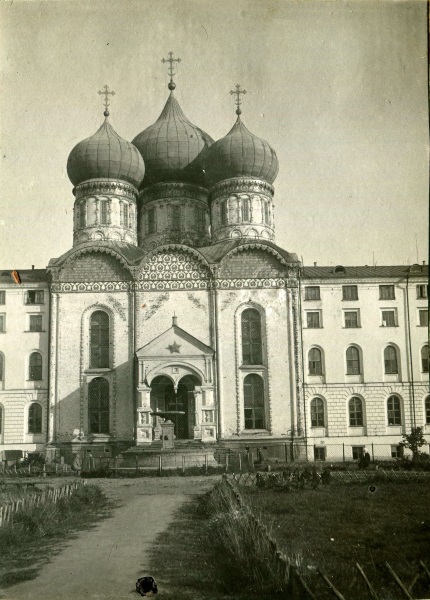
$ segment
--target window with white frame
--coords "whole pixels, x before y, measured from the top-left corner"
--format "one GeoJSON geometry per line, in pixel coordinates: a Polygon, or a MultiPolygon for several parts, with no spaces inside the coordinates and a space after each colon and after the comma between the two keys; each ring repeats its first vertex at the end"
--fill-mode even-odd
{"type": "Polygon", "coordinates": [[[362,427],[364,422],[363,415],[363,404],[361,398],[354,396],[349,401],[349,423],[350,427],[362,427]]]}
{"type": "Polygon", "coordinates": [[[42,358],[41,354],[37,352],[33,352],[29,358],[29,381],[37,381],[42,380],[42,358]]]}
{"type": "Polygon", "coordinates": [[[345,300],[358,300],[358,286],[356,285],[345,285],[343,286],[342,287],[342,299],[345,300]]]}
{"type": "Polygon", "coordinates": [[[364,455],[364,450],[365,446],[352,446],[352,456],[353,460],[360,460],[364,455]]]}
{"type": "Polygon", "coordinates": [[[42,406],[37,403],[32,403],[29,408],[28,413],[28,434],[42,434],[42,406]]]}
{"type": "Polygon", "coordinates": [[[360,355],[359,350],[354,346],[352,346],[347,349],[346,354],[347,372],[346,370],[347,375],[357,375],[361,374],[360,355]]]}
{"type": "Polygon", "coordinates": [[[306,320],[307,328],[321,328],[321,311],[306,311],[306,320]]]}
{"type": "Polygon", "coordinates": [[[29,331],[32,332],[41,332],[43,329],[43,318],[41,314],[36,314],[38,315],[29,315],[29,331]]]}
{"type": "Polygon", "coordinates": [[[420,299],[424,299],[428,297],[428,285],[426,284],[418,284],[416,287],[417,294],[417,298],[420,299]]]}
{"type": "Polygon", "coordinates": [[[242,354],[242,361],[244,365],[263,365],[262,329],[261,331],[261,316],[258,310],[250,308],[243,311],[241,315],[241,332],[242,354]]]}
{"type": "Polygon", "coordinates": [[[422,347],[421,352],[421,360],[422,372],[424,373],[428,373],[429,371],[429,345],[426,345],[422,347]]]}
{"type": "Polygon", "coordinates": [[[389,344],[384,350],[384,364],[385,374],[398,374],[398,366],[397,351],[395,347],[389,344]]]}
{"type": "Polygon", "coordinates": [[[108,200],[101,200],[100,203],[100,224],[107,224],[108,222],[108,200]]]}
{"type": "Polygon", "coordinates": [[[419,312],[419,325],[421,326],[428,327],[429,323],[429,313],[428,309],[421,309],[417,312],[419,312]]]}
{"type": "Polygon", "coordinates": [[[387,309],[381,311],[382,322],[382,326],[385,327],[396,327],[397,325],[397,311],[394,309],[387,309]]]}
{"type": "Polygon", "coordinates": [[[313,398],[310,405],[311,413],[311,427],[325,427],[325,418],[324,401],[320,398],[313,398]]]}
{"type": "Polygon", "coordinates": [[[359,311],[357,310],[352,311],[348,310],[349,311],[344,311],[344,320],[345,328],[358,328],[359,326],[359,311]]]}
{"type": "Polygon", "coordinates": [[[250,220],[250,198],[248,197],[244,197],[241,199],[242,221],[243,222],[249,222],[250,220]]]}
{"type": "Polygon", "coordinates": [[[0,293],[0,305],[4,305],[5,303],[6,298],[6,294],[5,290],[1,290],[0,293]]]}
{"type": "Polygon", "coordinates": [[[6,332],[6,314],[2,313],[1,315],[0,313],[0,333],[2,333],[6,332]]]}
{"type": "Polygon", "coordinates": [[[325,446],[314,446],[314,460],[317,461],[325,461],[326,459],[326,450],[325,446]]]}
{"type": "Polygon", "coordinates": [[[25,304],[44,304],[44,291],[42,290],[28,290],[26,294],[25,304]]]}
{"type": "Polygon", "coordinates": [[[379,288],[379,299],[387,300],[388,299],[395,299],[395,290],[394,285],[380,285],[379,288]]]}
{"type": "Polygon", "coordinates": [[[305,286],[305,300],[320,300],[320,286],[305,286]]]}
{"type": "Polygon", "coordinates": [[[245,377],[243,385],[244,395],[244,413],[245,429],[249,430],[256,429],[265,429],[265,412],[264,389],[263,379],[258,374],[250,374],[245,377]]]}
{"type": "Polygon", "coordinates": [[[388,425],[393,426],[397,425],[401,425],[401,408],[400,399],[396,396],[390,396],[387,401],[387,411],[388,425]]]}
{"type": "Polygon", "coordinates": [[[404,450],[402,446],[398,445],[391,445],[390,447],[391,457],[397,459],[398,459],[402,458],[404,453],[403,450],[404,450]]]}
{"type": "Polygon", "coordinates": [[[323,372],[322,365],[322,354],[320,348],[311,348],[309,352],[308,361],[309,375],[314,375],[321,376],[323,372]]]}
{"type": "Polygon", "coordinates": [[[430,396],[427,396],[425,399],[425,423],[428,425],[430,425],[430,396]]]}
{"type": "Polygon", "coordinates": [[[265,224],[269,224],[269,206],[268,202],[264,201],[263,200],[264,214],[264,222],[265,224]]]}

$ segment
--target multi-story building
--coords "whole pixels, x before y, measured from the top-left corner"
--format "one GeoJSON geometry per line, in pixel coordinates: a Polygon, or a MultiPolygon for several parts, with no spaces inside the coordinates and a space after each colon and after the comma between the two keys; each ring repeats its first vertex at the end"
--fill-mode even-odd
{"type": "Polygon", "coordinates": [[[74,187],[73,247],[43,270],[20,272],[21,284],[14,283],[8,270],[0,278],[3,305],[1,419],[0,440],[3,449],[47,450],[49,456],[61,454],[69,462],[76,453],[97,447],[110,456],[136,445],[146,449],[160,439],[162,414],[171,413],[177,439],[234,447],[293,447],[309,458],[324,459],[329,442],[336,439],[350,454],[373,441],[383,442],[389,451],[413,425],[430,425],[430,399],[428,395],[427,267],[302,267],[296,255],[275,245],[274,182],[279,168],[276,153],[267,142],[252,134],[242,122],[238,105],[236,122],[228,134],[217,142],[186,118],[174,95],[175,84],[169,82],[170,96],[158,120],[128,143],[113,130],[105,111],[105,121],[94,135],[76,145],[68,159],[68,175],[74,187]]]}

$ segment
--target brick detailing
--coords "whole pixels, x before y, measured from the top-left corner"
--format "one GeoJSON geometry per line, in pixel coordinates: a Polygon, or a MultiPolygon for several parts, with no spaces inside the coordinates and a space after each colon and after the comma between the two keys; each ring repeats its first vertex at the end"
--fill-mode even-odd
{"type": "Polygon", "coordinates": [[[93,282],[95,273],[97,275],[97,281],[104,282],[119,282],[130,281],[132,277],[129,271],[127,271],[115,257],[99,252],[90,252],[92,253],[82,254],[66,262],[60,273],[60,281],[65,282],[93,282]]]}
{"type": "Polygon", "coordinates": [[[220,266],[219,273],[220,278],[245,278],[249,277],[256,278],[280,278],[288,276],[286,270],[275,256],[257,249],[250,249],[237,254],[232,255],[225,258],[220,266]]]}
{"type": "Polygon", "coordinates": [[[183,282],[209,279],[211,275],[209,269],[193,255],[188,252],[178,250],[176,251],[156,254],[143,264],[139,276],[140,281],[179,281],[183,282]]]}

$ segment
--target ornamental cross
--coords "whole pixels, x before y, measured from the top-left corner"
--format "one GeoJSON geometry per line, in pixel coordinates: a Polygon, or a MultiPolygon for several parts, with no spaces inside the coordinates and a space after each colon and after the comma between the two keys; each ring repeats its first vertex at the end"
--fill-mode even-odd
{"type": "Polygon", "coordinates": [[[177,74],[176,73],[173,69],[173,63],[176,62],[178,63],[182,61],[181,60],[180,58],[173,58],[173,52],[169,52],[169,58],[167,59],[162,58],[162,63],[170,62],[168,69],[168,74],[170,77],[169,89],[173,90],[176,87],[173,81],[173,76],[177,74]]]}
{"type": "Polygon", "coordinates": [[[237,115],[240,115],[242,111],[241,112],[240,106],[242,103],[240,96],[246,94],[246,90],[241,90],[240,88],[240,84],[236,84],[236,90],[231,90],[230,93],[232,95],[236,95],[235,103],[237,107],[236,112],[237,115]]]}
{"type": "MultiPolygon", "coordinates": [[[[109,95],[113,96],[116,93],[113,91],[109,91],[108,85],[106,84],[103,89],[103,90],[98,91],[99,96],[100,95],[104,95],[105,97],[104,101],[105,113],[108,112],[109,102],[109,95]]],[[[107,116],[109,115],[104,115],[107,116]]]]}

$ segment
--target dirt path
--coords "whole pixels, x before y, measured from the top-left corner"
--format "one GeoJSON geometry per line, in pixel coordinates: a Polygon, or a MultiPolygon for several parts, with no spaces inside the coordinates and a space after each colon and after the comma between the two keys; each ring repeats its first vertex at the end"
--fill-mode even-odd
{"type": "Polygon", "coordinates": [[[67,543],[64,549],[43,567],[36,578],[10,587],[0,592],[0,598],[10,600],[82,600],[91,599],[116,600],[140,598],[133,590],[138,577],[151,574],[148,570],[150,548],[157,535],[164,531],[172,521],[177,510],[194,496],[208,490],[219,477],[203,477],[188,478],[173,477],[162,479],[154,478],[103,480],[92,480],[103,488],[109,498],[119,504],[112,516],[100,522],[92,529],[80,532],[76,538],[67,543]]]}

